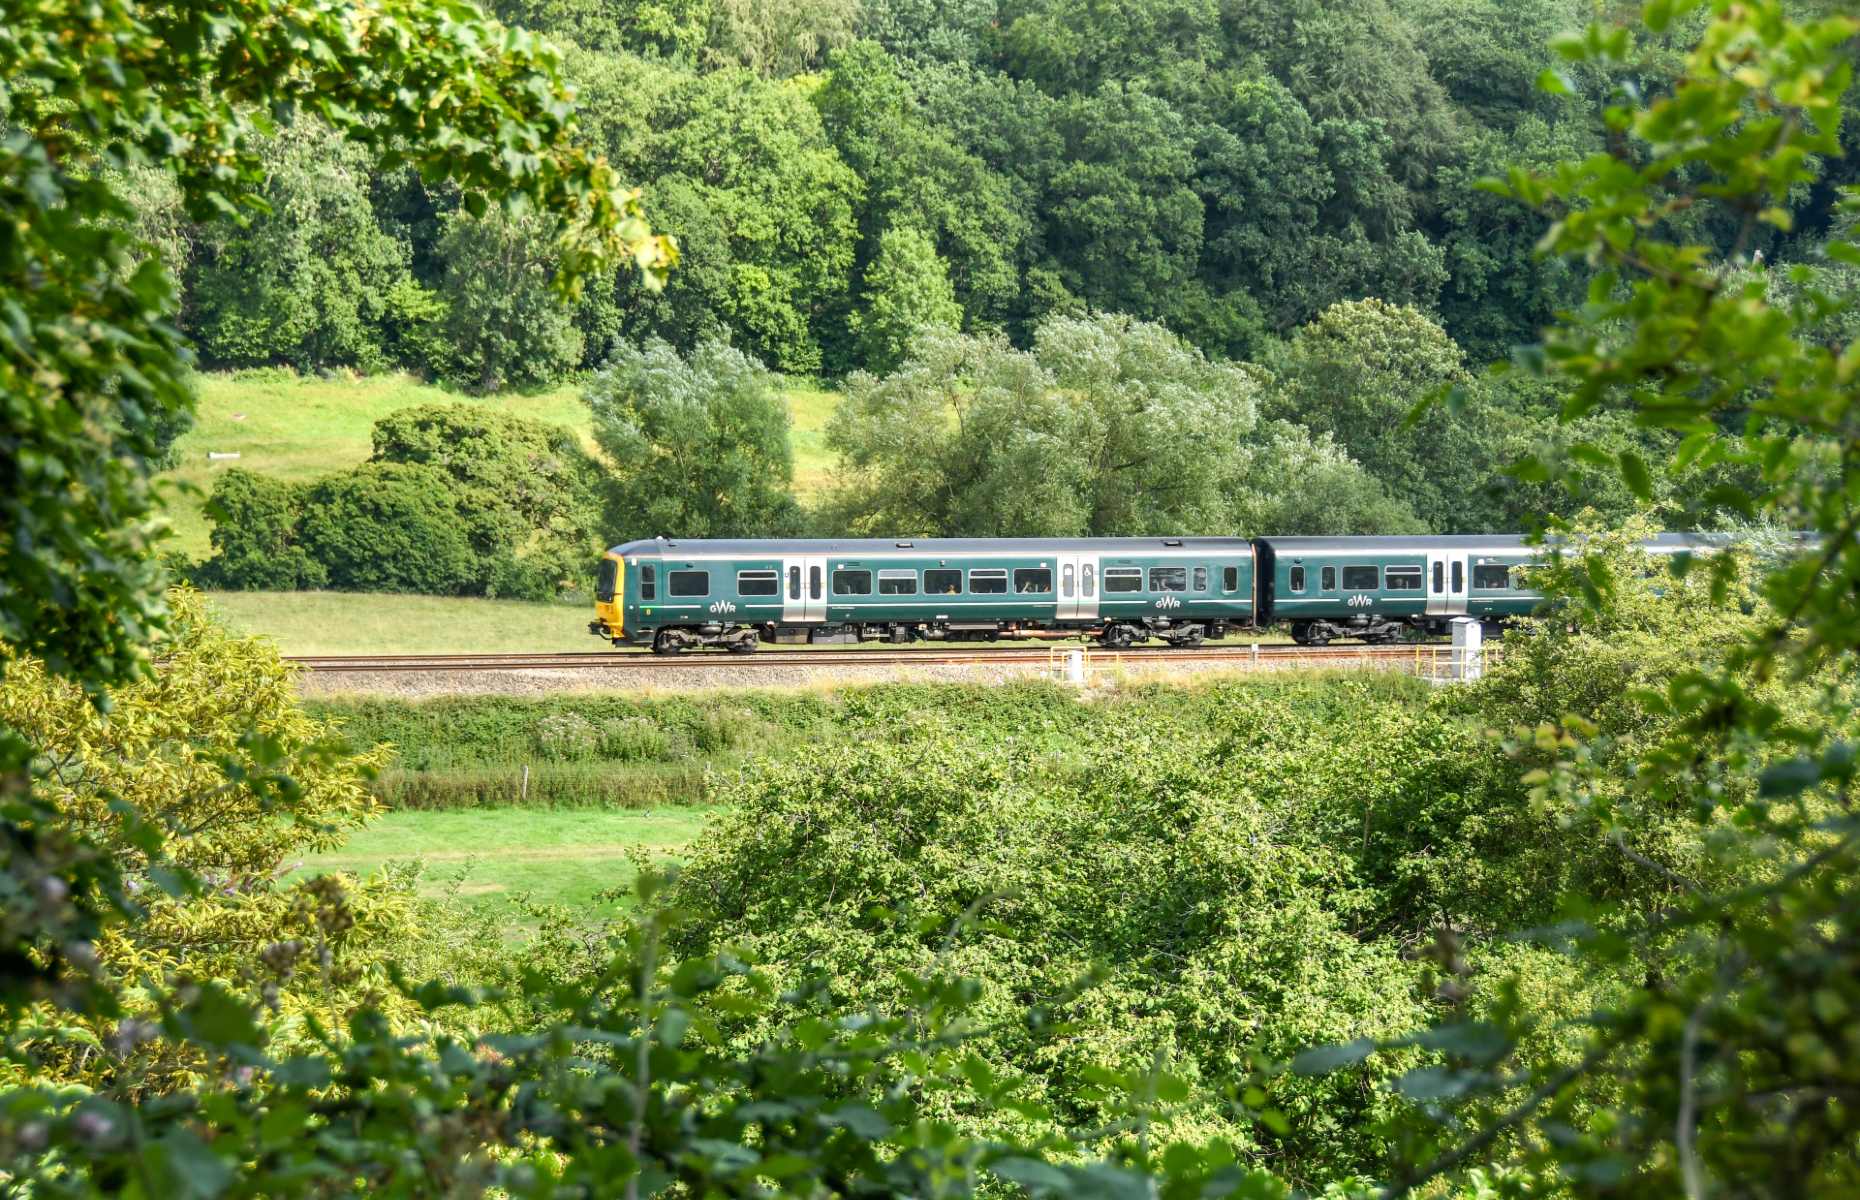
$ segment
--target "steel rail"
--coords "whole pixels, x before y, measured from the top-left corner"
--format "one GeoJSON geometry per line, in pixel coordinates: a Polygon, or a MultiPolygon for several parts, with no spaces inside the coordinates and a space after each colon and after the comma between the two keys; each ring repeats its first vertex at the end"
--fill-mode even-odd
{"type": "Polygon", "coordinates": [[[513,670],[678,670],[709,667],[761,669],[781,667],[1030,664],[1062,663],[1069,649],[1087,649],[1096,668],[1107,662],[1208,663],[1264,661],[1346,663],[1351,661],[1426,660],[1451,651],[1445,644],[1354,645],[1317,647],[1277,644],[1209,646],[1194,648],[1159,646],[1112,650],[1061,642],[1032,647],[896,650],[767,650],[755,653],[704,651],[675,655],[656,655],[646,651],[612,651],[541,653],[286,656],[286,660],[315,673],[372,672],[471,672],[513,670]]]}

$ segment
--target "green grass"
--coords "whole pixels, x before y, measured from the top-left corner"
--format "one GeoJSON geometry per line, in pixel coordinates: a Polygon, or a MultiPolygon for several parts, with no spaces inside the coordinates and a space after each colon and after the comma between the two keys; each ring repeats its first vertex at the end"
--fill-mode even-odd
{"type": "Polygon", "coordinates": [[[834,471],[833,455],[826,448],[824,430],[838,402],[838,394],[829,391],[793,386],[787,393],[791,424],[791,440],[795,462],[795,488],[797,496],[804,502],[813,498],[831,482],[834,471]]]}
{"type": "Polygon", "coordinates": [[[440,812],[392,811],[351,836],[341,849],[308,859],[300,872],[343,871],[367,875],[391,861],[418,860],[424,864],[419,890],[432,898],[450,894],[479,908],[492,909],[526,894],[536,902],[590,911],[599,893],[628,886],[638,872],[628,852],[644,851],[652,862],[675,858],[697,837],[714,809],[692,808],[556,811],[505,808],[440,812]]]}
{"type": "MultiPolygon", "coordinates": [[[[198,375],[196,426],[177,443],[180,465],[163,477],[199,487],[201,495],[175,495],[167,508],[176,536],[170,547],[198,561],[210,554],[209,525],[201,508],[217,474],[235,466],[301,482],[366,461],[372,451],[370,436],[374,422],[398,409],[432,403],[472,403],[572,428],[590,440],[590,418],[573,383],[541,393],[472,397],[419,381],[407,375],[301,377],[287,370],[265,369],[198,375]],[[208,453],[239,453],[238,460],[208,461],[208,453]]],[[[831,463],[821,433],[837,399],[834,393],[799,384],[789,392],[797,470],[797,491],[806,500],[831,477],[831,463]]]]}
{"type": "Polygon", "coordinates": [[[270,636],[283,654],[466,653],[597,651],[607,646],[586,631],[593,609],[578,605],[390,594],[356,594],[329,592],[218,592],[210,595],[212,605],[229,627],[242,634],[270,636]]]}

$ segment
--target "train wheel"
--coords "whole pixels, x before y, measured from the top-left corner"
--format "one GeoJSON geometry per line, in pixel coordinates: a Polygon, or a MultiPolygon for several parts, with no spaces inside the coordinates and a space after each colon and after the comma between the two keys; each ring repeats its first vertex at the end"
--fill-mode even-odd
{"type": "Polygon", "coordinates": [[[682,642],[675,637],[673,630],[664,629],[657,632],[654,638],[652,649],[653,653],[661,655],[674,655],[680,653],[683,648],[682,642]]]}
{"type": "Polygon", "coordinates": [[[733,653],[744,654],[756,652],[759,645],[759,635],[752,630],[747,638],[740,641],[729,643],[728,650],[733,653]]]}
{"type": "Polygon", "coordinates": [[[1310,632],[1310,626],[1308,622],[1293,622],[1290,627],[1290,633],[1295,643],[1301,645],[1308,645],[1312,644],[1310,632]]]}
{"type": "Polygon", "coordinates": [[[1106,627],[1100,636],[1100,641],[1103,646],[1109,649],[1126,649],[1132,646],[1134,639],[1133,632],[1128,625],[1118,624],[1113,624],[1106,627]]]}

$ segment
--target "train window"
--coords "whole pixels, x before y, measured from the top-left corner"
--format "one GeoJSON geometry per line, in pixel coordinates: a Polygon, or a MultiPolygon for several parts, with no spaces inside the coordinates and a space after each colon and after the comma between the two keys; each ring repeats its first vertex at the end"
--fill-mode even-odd
{"type": "Polygon", "coordinates": [[[1104,591],[1108,594],[1113,593],[1140,592],[1143,587],[1143,572],[1137,568],[1106,568],[1103,573],[1103,581],[1104,591]]]}
{"type": "Polygon", "coordinates": [[[673,570],[668,573],[668,592],[672,597],[701,597],[709,595],[709,572],[704,570],[673,570]]]}
{"type": "Polygon", "coordinates": [[[651,601],[656,599],[656,568],[651,565],[643,565],[640,570],[640,600],[651,601]]]}
{"type": "Polygon", "coordinates": [[[961,593],[962,579],[962,571],[955,569],[928,569],[923,572],[923,585],[925,594],[955,595],[961,593]]]}
{"type": "Polygon", "coordinates": [[[1320,569],[1320,590],[1327,592],[1336,590],[1336,568],[1332,566],[1327,566],[1320,569]]]}
{"type": "Polygon", "coordinates": [[[1409,591],[1418,592],[1423,589],[1423,572],[1419,566],[1390,566],[1385,573],[1385,588],[1390,591],[1409,591]]]}
{"type": "Polygon", "coordinates": [[[1342,586],[1345,591],[1377,590],[1379,585],[1379,569],[1374,566],[1352,565],[1342,567],[1342,586]]]}
{"type": "Polygon", "coordinates": [[[974,594],[1005,594],[1008,590],[1008,575],[1006,570],[970,570],[969,575],[969,591],[974,594]]]}
{"type": "Polygon", "coordinates": [[[1432,591],[1436,594],[1443,594],[1445,589],[1444,563],[1437,561],[1432,564],[1432,591]]]}
{"type": "Polygon", "coordinates": [[[823,572],[821,567],[817,565],[809,566],[809,599],[818,600],[822,598],[822,578],[823,572]]]}
{"type": "Polygon", "coordinates": [[[849,569],[843,568],[834,570],[832,577],[832,591],[835,596],[870,594],[872,585],[872,571],[863,569],[849,569]]]}
{"type": "Polygon", "coordinates": [[[1232,593],[1239,591],[1239,569],[1235,566],[1228,566],[1223,569],[1223,592],[1232,593]]]}
{"type": "Polygon", "coordinates": [[[1081,577],[1081,596],[1087,598],[1095,597],[1095,566],[1088,563],[1082,566],[1081,577]]]}
{"type": "Polygon", "coordinates": [[[1501,564],[1480,564],[1473,567],[1473,585],[1475,589],[1496,590],[1508,589],[1511,585],[1511,571],[1508,566],[1501,564]]]}
{"type": "Polygon", "coordinates": [[[1013,573],[1014,591],[1019,594],[1043,594],[1052,592],[1052,573],[1050,568],[1016,568],[1013,573]]]}
{"type": "Polygon", "coordinates": [[[780,592],[780,578],[778,572],[771,570],[754,570],[750,571],[739,571],[737,575],[737,591],[739,596],[777,596],[780,592]]]}
{"type": "Polygon", "coordinates": [[[1154,592],[1175,591],[1187,591],[1188,571],[1183,567],[1152,567],[1149,573],[1150,590],[1154,592]]]}
{"type": "Polygon", "coordinates": [[[1194,570],[1194,577],[1193,590],[1197,592],[1204,592],[1208,590],[1208,569],[1204,566],[1196,566],[1194,570]]]}
{"type": "Polygon", "coordinates": [[[614,596],[617,573],[619,564],[616,560],[608,558],[601,561],[597,583],[596,598],[600,603],[611,603],[614,596]]]}
{"type": "Polygon", "coordinates": [[[1304,592],[1306,583],[1306,571],[1304,565],[1290,567],[1289,576],[1289,590],[1298,593],[1304,592]]]}
{"type": "Polygon", "coordinates": [[[1074,564],[1068,563],[1061,568],[1061,595],[1068,599],[1076,597],[1076,570],[1074,564]]]}
{"type": "Polygon", "coordinates": [[[1464,592],[1465,586],[1464,565],[1462,561],[1456,560],[1451,564],[1452,578],[1452,592],[1456,594],[1464,592]]]}
{"type": "Polygon", "coordinates": [[[788,567],[788,598],[795,600],[801,599],[801,569],[798,565],[788,567]]]}
{"type": "Polygon", "coordinates": [[[878,590],[880,595],[915,595],[918,591],[918,580],[916,572],[911,570],[880,570],[878,577],[878,590]]]}

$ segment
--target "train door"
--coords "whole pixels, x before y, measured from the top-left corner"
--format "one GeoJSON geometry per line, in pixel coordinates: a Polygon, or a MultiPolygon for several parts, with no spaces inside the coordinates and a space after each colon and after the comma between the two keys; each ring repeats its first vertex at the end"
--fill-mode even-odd
{"type": "Polygon", "coordinates": [[[1448,616],[1468,614],[1468,556],[1462,553],[1444,552],[1428,552],[1428,595],[1426,613],[1430,616],[1448,616]]]}
{"type": "Polygon", "coordinates": [[[1099,568],[1097,555],[1062,554],[1057,556],[1058,580],[1058,597],[1055,618],[1061,621],[1096,621],[1099,610],[1099,568]]]}
{"type": "Polygon", "coordinates": [[[796,624],[826,621],[827,556],[794,556],[783,558],[783,624],[796,624]]]}

